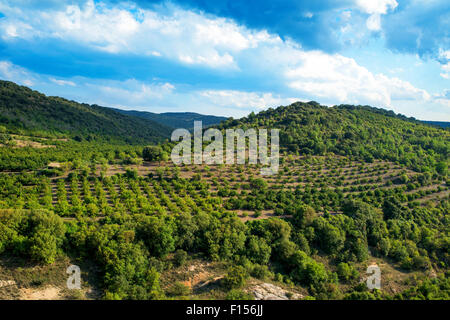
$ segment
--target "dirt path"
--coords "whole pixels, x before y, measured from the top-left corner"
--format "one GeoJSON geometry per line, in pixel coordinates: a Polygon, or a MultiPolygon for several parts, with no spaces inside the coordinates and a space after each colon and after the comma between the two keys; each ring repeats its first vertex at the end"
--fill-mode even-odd
{"type": "Polygon", "coordinates": [[[21,296],[20,299],[23,300],[57,300],[61,299],[60,293],[60,289],[56,287],[51,286],[43,289],[32,289],[28,288],[20,289],[21,296]]]}

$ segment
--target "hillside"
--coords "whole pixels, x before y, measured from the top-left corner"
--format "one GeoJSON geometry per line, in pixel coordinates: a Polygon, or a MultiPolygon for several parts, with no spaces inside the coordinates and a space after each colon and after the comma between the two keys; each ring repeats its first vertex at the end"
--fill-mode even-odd
{"type": "Polygon", "coordinates": [[[94,140],[98,139],[124,142],[129,143],[150,143],[161,142],[170,135],[171,129],[148,119],[139,118],[117,112],[112,109],[94,105],[82,104],[57,97],[49,97],[41,93],[8,81],[0,81],[0,124],[13,132],[22,132],[41,135],[66,135],[77,140],[94,140]]]}
{"type": "Polygon", "coordinates": [[[202,121],[203,127],[208,127],[219,123],[227,119],[226,117],[215,116],[209,115],[204,115],[196,113],[190,112],[175,112],[157,113],[137,111],[131,111],[116,109],[116,111],[129,115],[151,120],[166,126],[173,128],[180,128],[193,129],[194,121],[202,121]]]}
{"type": "Polygon", "coordinates": [[[304,103],[298,102],[288,106],[269,109],[238,120],[230,119],[220,124],[218,128],[224,129],[233,127],[276,128],[280,129],[280,144],[283,149],[298,155],[323,155],[331,152],[336,154],[354,157],[370,162],[376,159],[387,160],[400,163],[420,171],[436,171],[442,173],[447,170],[450,147],[450,131],[437,127],[430,126],[387,110],[365,106],[342,105],[331,107],[322,106],[315,102],[304,103]]]}

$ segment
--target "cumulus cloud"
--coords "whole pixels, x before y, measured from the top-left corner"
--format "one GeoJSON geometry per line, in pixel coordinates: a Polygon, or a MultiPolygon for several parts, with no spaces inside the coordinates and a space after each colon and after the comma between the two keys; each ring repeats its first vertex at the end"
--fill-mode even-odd
{"type": "Polygon", "coordinates": [[[232,54],[248,48],[256,47],[258,42],[267,40],[268,34],[264,31],[253,31],[239,27],[236,23],[223,18],[209,18],[204,15],[179,9],[174,9],[164,14],[156,11],[140,9],[131,4],[114,7],[108,7],[103,3],[89,0],[80,5],[68,5],[64,8],[42,11],[36,10],[24,11],[18,11],[14,8],[4,5],[0,9],[6,13],[6,18],[0,21],[1,37],[6,40],[14,38],[33,39],[59,39],[67,41],[73,41],[93,48],[111,53],[125,53],[144,54],[172,58],[183,63],[205,65],[211,67],[234,67],[234,62],[232,54]]]}
{"type": "Polygon", "coordinates": [[[450,89],[447,89],[442,92],[443,93],[437,94],[433,97],[436,102],[440,104],[449,108],[450,108],[450,89]]]}
{"type": "Polygon", "coordinates": [[[315,51],[310,52],[302,52],[298,58],[298,66],[285,71],[288,86],[302,92],[307,93],[312,96],[316,96],[332,103],[343,103],[368,104],[393,108],[393,100],[416,100],[423,101],[429,99],[430,95],[424,90],[416,88],[409,82],[379,74],[373,74],[367,69],[357,64],[355,60],[338,54],[331,55],[315,51]]]}
{"type": "Polygon", "coordinates": [[[376,31],[381,30],[381,18],[379,14],[372,14],[366,21],[366,25],[369,30],[371,30],[376,31]]]}

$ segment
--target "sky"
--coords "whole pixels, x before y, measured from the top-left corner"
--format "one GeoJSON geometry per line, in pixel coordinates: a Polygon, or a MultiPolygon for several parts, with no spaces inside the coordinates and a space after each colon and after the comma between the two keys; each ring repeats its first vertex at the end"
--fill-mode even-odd
{"type": "Polygon", "coordinates": [[[299,101],[316,101],[324,105],[358,104],[384,108],[423,120],[450,121],[450,0],[321,0],[309,1],[293,0],[225,0],[221,1],[201,0],[144,1],[94,0],[69,1],[59,0],[0,0],[0,79],[13,81],[44,93],[81,102],[125,109],[158,112],[175,112],[188,111],[239,118],[250,113],[299,101]]]}

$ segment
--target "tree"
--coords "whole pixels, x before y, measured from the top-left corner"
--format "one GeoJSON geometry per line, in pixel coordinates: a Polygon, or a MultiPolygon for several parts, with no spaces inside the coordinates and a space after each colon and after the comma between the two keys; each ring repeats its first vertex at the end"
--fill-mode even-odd
{"type": "Polygon", "coordinates": [[[402,217],[403,216],[403,212],[407,210],[407,209],[403,207],[400,201],[393,197],[384,200],[382,209],[384,214],[384,218],[385,220],[394,219],[398,219],[402,217]]]}
{"type": "Polygon", "coordinates": [[[356,269],[352,266],[344,262],[342,262],[338,264],[337,269],[337,273],[339,277],[342,281],[347,282],[353,279],[359,278],[359,274],[356,269]]]}
{"type": "Polygon", "coordinates": [[[313,259],[307,256],[305,252],[298,250],[292,255],[290,263],[292,270],[291,275],[294,280],[306,285],[318,286],[328,280],[328,275],[325,268],[323,264],[317,262],[313,259]]]}
{"type": "Polygon", "coordinates": [[[144,148],[142,153],[144,161],[161,161],[164,152],[162,148],[159,146],[148,146],[144,148]]]}
{"type": "Polygon", "coordinates": [[[149,250],[151,255],[158,257],[164,256],[175,249],[175,241],[173,237],[174,230],[173,225],[166,221],[165,221],[164,217],[148,216],[143,216],[138,220],[139,222],[137,229],[138,231],[138,236],[142,239],[149,250]]]}
{"type": "Polygon", "coordinates": [[[250,236],[246,247],[247,249],[247,255],[250,260],[255,263],[262,264],[267,264],[270,258],[271,252],[271,248],[266,242],[263,238],[260,238],[256,236],[250,236]]]}
{"type": "Polygon", "coordinates": [[[436,170],[439,174],[443,175],[447,175],[448,171],[448,166],[447,162],[444,161],[440,161],[436,166],[436,170]]]}
{"type": "Polygon", "coordinates": [[[229,289],[235,289],[240,288],[244,286],[248,277],[248,276],[247,272],[244,267],[240,266],[234,266],[229,269],[227,274],[226,275],[223,279],[224,286],[229,289]]]}
{"type": "Polygon", "coordinates": [[[295,211],[293,215],[293,223],[297,226],[301,228],[303,228],[310,225],[317,216],[317,214],[315,210],[311,206],[305,205],[300,205],[295,211]]]}

